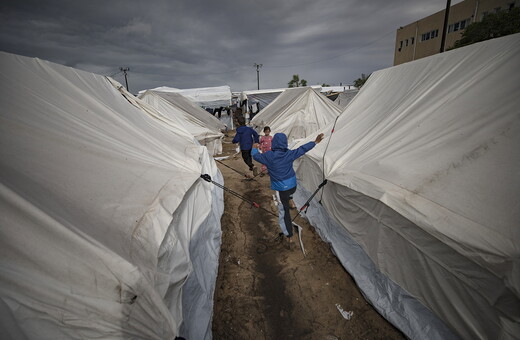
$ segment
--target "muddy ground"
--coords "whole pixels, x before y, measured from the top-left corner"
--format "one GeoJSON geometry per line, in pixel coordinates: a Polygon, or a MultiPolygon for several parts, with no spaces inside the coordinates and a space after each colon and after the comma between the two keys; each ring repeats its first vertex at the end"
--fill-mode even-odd
{"type": "Polygon", "coordinates": [[[280,231],[269,183],[269,176],[257,177],[252,181],[228,167],[244,173],[250,173],[231,141],[234,131],[225,138],[223,156],[231,156],[217,164],[224,175],[225,186],[251,200],[273,213],[257,208],[227,192],[225,194],[225,210],[221,221],[223,234],[219,268],[214,300],[213,339],[404,339],[403,334],[384,319],[364,298],[353,280],[330,250],[329,245],[321,240],[313,228],[300,216],[295,220],[303,229],[302,237],[307,254],[305,258],[297,242],[289,248],[286,240],[280,241],[276,239],[280,231]],[[349,320],[343,317],[338,306],[345,312],[353,312],[349,320]]]}

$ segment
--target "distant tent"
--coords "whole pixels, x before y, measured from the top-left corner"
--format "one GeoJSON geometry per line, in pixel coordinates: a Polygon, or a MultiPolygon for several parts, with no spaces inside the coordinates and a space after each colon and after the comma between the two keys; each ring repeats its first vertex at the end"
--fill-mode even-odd
{"type": "Polygon", "coordinates": [[[446,339],[454,337],[453,333],[464,339],[517,339],[520,333],[520,151],[520,33],[465,47],[375,72],[339,118],[331,135],[332,124],[321,130],[326,133],[326,139],[302,158],[296,169],[301,184],[295,200],[301,204],[325,178],[329,181],[318,194],[320,203],[311,204],[307,216],[333,248],[335,253],[371,302],[383,315],[412,339],[446,339]]]}
{"type": "Polygon", "coordinates": [[[257,115],[251,120],[251,125],[256,129],[260,131],[265,125],[270,126],[272,133],[282,132],[287,135],[289,142],[306,137],[323,127],[336,118],[341,112],[340,108],[331,101],[312,88],[308,87],[299,87],[286,90],[257,115]]]}
{"type": "MultiPolygon", "coordinates": [[[[258,110],[260,111],[266,107],[280,95],[284,91],[289,88],[279,88],[275,89],[268,89],[252,90],[242,91],[239,96],[240,100],[243,101],[247,99],[249,103],[258,103],[258,110]]],[[[321,86],[310,86],[313,88],[321,90],[321,86]]]]}
{"type": "Polygon", "coordinates": [[[178,336],[194,339],[210,338],[212,309],[221,235],[220,220],[223,210],[222,192],[200,178],[201,173],[207,173],[221,182],[222,177],[210,155],[184,128],[163,122],[160,114],[130,94],[118,83],[108,78],[48,62],[0,52],[0,240],[0,333],[3,339],[105,339],[110,338],[173,339],[178,336]],[[146,110],[135,106],[138,101],[146,110]]]}
{"type": "Polygon", "coordinates": [[[177,93],[170,93],[150,91],[146,91],[140,95],[140,99],[153,107],[168,119],[176,121],[183,126],[203,145],[207,147],[211,155],[222,154],[222,140],[224,136],[220,131],[226,126],[206,111],[192,103],[186,98],[177,93]]]}
{"type": "MultiPolygon", "coordinates": [[[[149,89],[158,92],[178,93],[189,99],[201,107],[206,108],[213,108],[226,107],[231,105],[231,91],[229,86],[207,87],[202,88],[180,89],[165,86],[149,89]]],[[[140,94],[146,91],[140,91],[139,94],[140,94]]]]}
{"type": "MultiPolygon", "coordinates": [[[[221,107],[225,108],[231,106],[231,98],[232,96],[230,86],[206,87],[202,88],[180,89],[170,87],[162,86],[150,90],[157,92],[172,93],[177,93],[187,98],[198,106],[204,109],[208,108],[212,110],[217,109],[221,107]]],[[[232,129],[232,119],[227,115],[223,115],[219,120],[226,125],[228,129],[232,129]]],[[[147,90],[138,92],[140,96],[147,90]]]]}
{"type": "Polygon", "coordinates": [[[357,94],[360,91],[356,89],[354,90],[347,90],[343,92],[340,93],[334,101],[337,105],[344,109],[352,100],[357,94]]]}

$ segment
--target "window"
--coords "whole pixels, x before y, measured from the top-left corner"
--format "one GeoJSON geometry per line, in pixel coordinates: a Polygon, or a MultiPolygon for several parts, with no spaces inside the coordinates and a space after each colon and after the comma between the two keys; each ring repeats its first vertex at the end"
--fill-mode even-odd
{"type": "Polygon", "coordinates": [[[448,33],[454,32],[456,31],[465,29],[469,24],[471,20],[471,18],[469,18],[455,23],[448,26],[448,33]]]}
{"type": "MultiPolygon", "coordinates": [[[[429,40],[438,37],[438,34],[439,30],[437,29],[432,31],[431,31],[421,35],[421,41],[429,40]]],[[[412,43],[413,45],[413,41],[412,39],[412,43]]]]}
{"type": "Polygon", "coordinates": [[[414,43],[414,37],[411,37],[411,45],[415,44],[414,43]]]}
{"type": "Polygon", "coordinates": [[[405,46],[408,46],[408,39],[406,39],[405,42],[405,46]]]}

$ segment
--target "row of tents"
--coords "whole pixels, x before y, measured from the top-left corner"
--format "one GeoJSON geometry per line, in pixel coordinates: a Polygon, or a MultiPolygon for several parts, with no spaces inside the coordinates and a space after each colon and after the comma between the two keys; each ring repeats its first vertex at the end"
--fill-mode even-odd
{"type": "Polygon", "coordinates": [[[223,182],[212,155],[221,139],[220,122],[201,123],[204,118],[196,119],[197,108],[208,117],[212,117],[180,96],[145,94],[144,100],[139,100],[110,78],[47,62],[1,52],[0,58],[0,339],[173,339],[178,336],[193,339],[211,338],[213,295],[217,273],[221,239],[220,219],[224,209],[222,191],[199,177],[208,173],[215,181],[223,182]]]}
{"type": "Polygon", "coordinates": [[[250,122],[260,130],[262,125],[269,125],[273,133],[284,132],[296,147],[314,139],[318,133],[325,133],[325,140],[295,163],[299,186],[294,199],[300,207],[327,180],[307,211],[306,216],[352,276],[367,298],[385,318],[394,324],[408,337],[414,339],[520,339],[520,98],[520,33],[484,42],[375,72],[344,109],[339,109],[313,89],[298,89],[284,92],[250,122]]]}
{"type": "MultiPolygon", "coordinates": [[[[147,91],[134,98],[112,79],[38,60],[1,53],[0,195],[0,330],[5,338],[69,338],[120,337],[160,339],[182,336],[196,339],[211,338],[212,301],[220,248],[220,219],[223,209],[223,193],[199,178],[203,172],[224,183],[211,155],[218,153],[222,123],[174,91],[147,91]]],[[[343,108],[312,87],[283,90],[250,123],[259,130],[268,124],[274,132],[286,132],[294,148],[324,132],[325,140],[295,163],[299,186],[294,199],[299,206],[327,179],[305,214],[374,307],[411,339],[516,339],[520,333],[520,206],[520,152],[519,66],[520,34],[499,38],[374,72],[359,93],[350,93],[343,108]]]]}

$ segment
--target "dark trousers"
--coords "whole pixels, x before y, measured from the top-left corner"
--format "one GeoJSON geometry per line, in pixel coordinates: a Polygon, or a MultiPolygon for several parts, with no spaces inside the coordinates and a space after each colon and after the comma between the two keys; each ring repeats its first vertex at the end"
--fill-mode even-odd
{"type": "Polygon", "coordinates": [[[279,191],[280,200],[283,206],[284,214],[284,220],[287,232],[288,232],[288,237],[292,237],[293,235],[293,230],[291,217],[290,212],[290,207],[289,200],[292,199],[292,195],[296,192],[296,187],[295,187],[285,191],[279,191]]]}
{"type": "Polygon", "coordinates": [[[245,163],[249,166],[249,170],[253,170],[254,165],[253,165],[251,153],[251,149],[249,150],[243,150],[241,151],[242,157],[245,163]]]}

